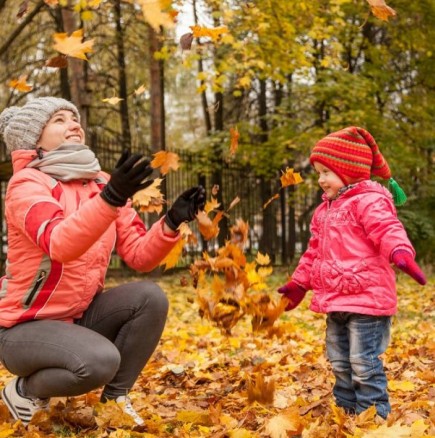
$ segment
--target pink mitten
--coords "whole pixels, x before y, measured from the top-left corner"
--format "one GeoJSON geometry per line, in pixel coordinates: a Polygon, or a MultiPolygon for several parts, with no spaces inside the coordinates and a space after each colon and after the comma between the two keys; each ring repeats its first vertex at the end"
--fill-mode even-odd
{"type": "Polygon", "coordinates": [[[306,290],[293,281],[290,281],[285,285],[279,288],[278,291],[280,293],[284,296],[290,301],[285,310],[287,311],[292,310],[298,306],[305,296],[306,290]]]}
{"type": "Polygon", "coordinates": [[[406,250],[398,249],[392,255],[392,262],[401,270],[410,276],[420,284],[425,286],[427,280],[424,274],[418,265],[414,260],[413,256],[410,252],[406,250]]]}

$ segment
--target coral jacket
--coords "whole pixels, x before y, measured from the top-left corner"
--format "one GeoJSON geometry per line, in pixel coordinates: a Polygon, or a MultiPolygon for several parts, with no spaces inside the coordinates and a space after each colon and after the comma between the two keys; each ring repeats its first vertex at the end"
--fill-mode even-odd
{"type": "Polygon", "coordinates": [[[0,301],[0,326],[7,327],[30,320],[43,319],[70,321],[81,317],[96,294],[103,291],[105,277],[112,252],[115,247],[118,254],[131,268],[146,273],[158,266],[179,239],[178,235],[170,236],[163,233],[162,218],[147,231],[142,221],[134,209],[129,206],[113,209],[98,195],[110,176],[101,171],[95,180],[74,180],[66,183],[56,180],[41,171],[25,167],[36,155],[35,151],[21,150],[12,152],[12,158],[14,173],[7,187],[5,216],[8,230],[8,248],[6,274],[1,280],[0,301]]]}
{"type": "Polygon", "coordinates": [[[336,200],[328,201],[324,196],[324,201],[315,211],[311,224],[311,237],[308,248],[301,258],[292,279],[307,290],[312,289],[313,295],[310,307],[314,312],[325,313],[340,311],[372,315],[394,315],[397,310],[397,301],[395,279],[395,273],[390,264],[393,250],[400,247],[415,255],[415,251],[407,236],[405,229],[398,219],[391,195],[383,186],[373,181],[363,181],[343,193],[336,200]]]}

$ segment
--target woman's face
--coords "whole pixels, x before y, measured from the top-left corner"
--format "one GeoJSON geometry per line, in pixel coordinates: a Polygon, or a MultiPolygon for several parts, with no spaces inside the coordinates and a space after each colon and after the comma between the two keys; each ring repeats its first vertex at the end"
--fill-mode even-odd
{"type": "Polygon", "coordinates": [[[338,175],[328,168],[320,163],[314,161],[314,167],[318,175],[318,181],[319,185],[330,200],[335,199],[338,193],[339,189],[345,186],[345,185],[338,175]]]}
{"type": "Polygon", "coordinates": [[[85,136],[84,131],[73,112],[66,110],[60,110],[53,114],[53,115],[45,126],[38,141],[36,146],[41,148],[46,151],[50,151],[56,149],[62,144],[66,143],[71,144],[84,144],[85,140],[85,136]]]}

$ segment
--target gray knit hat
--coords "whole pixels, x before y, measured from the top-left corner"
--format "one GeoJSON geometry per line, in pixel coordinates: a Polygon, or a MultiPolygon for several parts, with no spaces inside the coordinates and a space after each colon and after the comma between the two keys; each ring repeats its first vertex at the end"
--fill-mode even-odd
{"type": "Polygon", "coordinates": [[[12,106],[4,110],[0,115],[0,134],[2,134],[7,147],[10,152],[21,149],[35,149],[38,141],[44,128],[54,113],[60,110],[71,110],[80,122],[80,116],[77,107],[72,103],[64,99],[55,97],[43,97],[36,98],[21,107],[12,106]]]}

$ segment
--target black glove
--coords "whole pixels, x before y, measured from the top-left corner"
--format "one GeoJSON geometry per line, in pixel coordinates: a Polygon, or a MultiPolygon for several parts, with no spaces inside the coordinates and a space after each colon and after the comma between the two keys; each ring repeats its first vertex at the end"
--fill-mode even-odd
{"type": "Polygon", "coordinates": [[[169,228],[175,231],[182,222],[189,222],[193,220],[199,211],[204,209],[206,198],[206,194],[205,189],[201,186],[194,187],[182,193],[176,200],[166,214],[165,221],[169,228]]]}
{"type": "Polygon", "coordinates": [[[152,184],[153,180],[143,181],[152,174],[153,170],[148,159],[138,163],[143,158],[143,154],[133,154],[132,156],[128,150],[124,150],[111,175],[110,180],[100,193],[102,198],[108,203],[113,206],[120,207],[125,205],[128,199],[138,191],[143,189],[152,184]]]}

